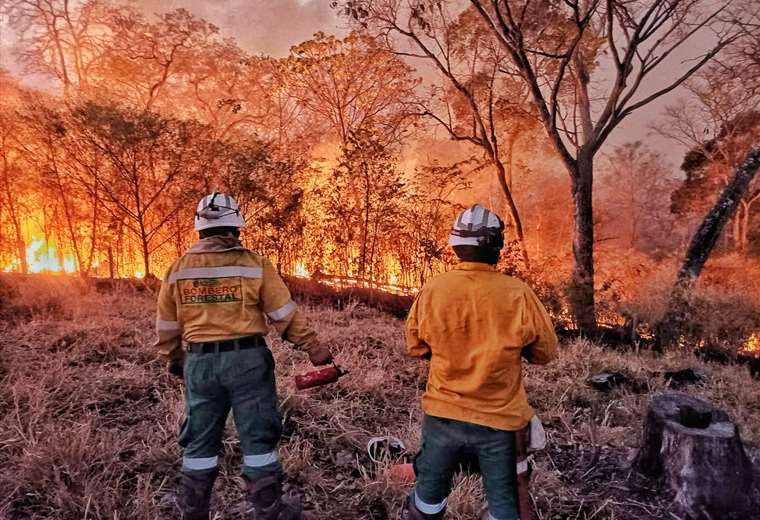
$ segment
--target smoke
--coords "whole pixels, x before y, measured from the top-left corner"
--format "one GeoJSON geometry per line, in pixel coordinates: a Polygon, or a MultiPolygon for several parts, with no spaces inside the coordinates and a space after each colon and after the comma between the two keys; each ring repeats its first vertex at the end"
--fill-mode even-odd
{"type": "Polygon", "coordinates": [[[292,46],[310,38],[317,30],[340,35],[346,32],[345,24],[326,0],[175,0],[168,1],[152,0],[135,0],[134,4],[146,13],[164,12],[177,8],[185,8],[197,16],[205,19],[219,27],[223,36],[235,38],[243,49],[252,53],[261,53],[277,57],[285,56],[292,46]]]}

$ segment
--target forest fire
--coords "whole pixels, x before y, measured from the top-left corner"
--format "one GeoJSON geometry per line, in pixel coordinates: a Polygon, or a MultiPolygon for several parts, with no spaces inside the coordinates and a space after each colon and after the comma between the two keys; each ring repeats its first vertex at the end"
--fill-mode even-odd
{"type": "MultiPolygon", "coordinates": [[[[560,27],[579,31],[578,38],[557,38],[557,42],[600,42],[581,56],[574,49],[532,48],[497,51],[508,39],[465,3],[444,2],[405,21],[426,29],[418,35],[398,33],[387,21],[412,15],[388,2],[389,13],[376,12],[373,1],[357,11],[368,18],[337,36],[318,29],[309,40],[289,42],[283,56],[268,56],[244,46],[219,25],[186,8],[152,14],[141,10],[140,3],[37,1],[10,1],[4,11],[13,44],[12,69],[0,72],[0,258],[5,272],[74,273],[97,277],[157,277],[198,238],[192,227],[196,202],[212,189],[235,196],[250,224],[243,232],[243,244],[269,258],[284,273],[335,285],[412,294],[434,275],[452,268],[457,259],[447,244],[452,221],[464,206],[482,202],[504,218],[508,245],[501,264],[545,291],[580,330],[593,331],[633,303],[648,319],[656,305],[622,300],[675,269],[697,224],[708,216],[709,205],[758,141],[758,39],[736,19],[719,31],[721,38],[702,41],[686,26],[707,29],[714,21],[692,5],[676,18],[670,10],[652,11],[652,27],[669,28],[673,41],[627,27],[639,16],[603,18],[574,29],[574,14],[560,27]],[[675,74],[668,45],[689,49],[702,45],[695,66],[675,74]],[[634,111],[646,113],[660,140],[622,129],[634,111]],[[649,34],[651,41],[618,41],[583,33],[606,28],[622,34],[649,34]],[[647,105],[675,90],[693,110],[670,104],[663,114],[647,105]],[[727,45],[736,45],[729,68],[710,60],[727,45]],[[510,57],[535,53],[544,57],[536,70],[524,71],[527,62],[510,57]],[[645,96],[641,89],[657,76],[663,87],[645,96]],[[555,88],[545,100],[534,98],[547,84],[555,88]],[[25,82],[25,71],[37,71],[40,83],[25,82]],[[603,96],[590,95],[589,85],[599,86],[603,96]],[[615,278],[613,289],[595,290],[615,278]],[[748,75],[729,77],[728,68],[748,75]]],[[[710,260],[725,258],[732,276],[754,275],[743,267],[758,253],[756,212],[760,188],[749,179],[744,192],[730,194],[735,206],[710,260]]],[[[526,7],[522,14],[539,18],[527,25],[545,34],[541,24],[550,19],[526,7]]],[[[759,290],[747,283],[748,300],[757,301],[759,290]]],[[[526,35],[529,45],[549,45],[535,35],[526,35]]],[[[558,3],[556,16],[565,17],[568,3],[558,3]]],[[[744,350],[757,351],[752,340],[744,350]]]]}
{"type": "Polygon", "coordinates": [[[351,520],[433,517],[670,519],[755,518],[760,507],[760,407],[754,405],[760,385],[760,0],[412,0],[181,0],[0,0],[0,443],[0,511],[9,518],[103,518],[121,513],[132,519],[261,517],[351,520]],[[502,455],[473,466],[455,456],[466,447],[502,455]],[[470,473],[425,489],[444,466],[470,473]],[[515,477],[518,485],[479,487],[515,477]]]}

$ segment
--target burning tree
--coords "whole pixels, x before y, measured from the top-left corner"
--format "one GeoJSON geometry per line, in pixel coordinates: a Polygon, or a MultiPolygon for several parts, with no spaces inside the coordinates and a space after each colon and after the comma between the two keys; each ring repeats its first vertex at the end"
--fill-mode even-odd
{"type": "Polygon", "coordinates": [[[0,102],[0,156],[2,160],[0,167],[0,200],[2,204],[0,212],[0,222],[4,224],[3,230],[10,228],[12,232],[7,235],[3,232],[2,239],[11,234],[11,245],[18,259],[21,272],[25,274],[28,270],[25,239],[22,227],[22,221],[25,211],[25,200],[30,188],[28,177],[22,174],[23,151],[18,140],[23,134],[23,130],[19,122],[14,116],[20,102],[21,93],[16,83],[0,70],[0,90],[6,94],[0,102]]]}
{"type": "Polygon", "coordinates": [[[61,144],[66,136],[62,112],[55,108],[55,100],[38,94],[27,94],[22,106],[14,114],[24,125],[27,130],[26,137],[20,145],[30,166],[35,171],[41,196],[52,202],[42,205],[43,212],[51,209],[56,216],[58,234],[66,239],[58,241],[66,244],[73,253],[77,269],[84,277],[91,271],[99,242],[98,238],[101,213],[98,186],[94,179],[78,164],[61,144]]]}
{"type": "Polygon", "coordinates": [[[142,258],[145,277],[151,274],[150,260],[152,254],[166,242],[169,225],[177,214],[193,206],[201,191],[197,183],[203,176],[208,159],[204,145],[205,129],[193,123],[162,118],[153,113],[87,103],[75,108],[65,116],[60,149],[66,150],[99,188],[99,198],[104,207],[117,222],[121,222],[137,241],[142,258]]]}
{"type": "Polygon", "coordinates": [[[214,164],[215,173],[209,181],[210,186],[217,186],[236,197],[242,211],[250,225],[243,229],[243,235],[257,251],[272,256],[279,271],[292,271],[303,253],[303,244],[305,223],[304,206],[305,190],[303,186],[308,175],[314,173],[304,158],[271,144],[250,138],[245,141],[223,142],[215,155],[214,164]]]}
{"type": "Polygon", "coordinates": [[[326,209],[330,218],[327,224],[341,249],[341,255],[346,262],[346,273],[354,272],[361,279],[374,280],[378,252],[392,250],[391,245],[399,234],[399,209],[404,190],[401,174],[388,150],[374,134],[365,131],[351,133],[343,150],[339,165],[333,169],[329,184],[320,190],[327,199],[326,209]],[[353,270],[350,262],[356,258],[358,264],[353,270]]]}
{"type": "Polygon", "coordinates": [[[402,265],[406,264],[407,270],[416,274],[415,278],[409,281],[411,285],[422,286],[429,277],[434,274],[434,263],[444,261],[448,248],[447,244],[451,223],[463,208],[452,201],[455,195],[471,187],[471,183],[467,180],[467,171],[472,168],[473,159],[449,165],[442,165],[435,162],[429,165],[424,165],[416,169],[410,183],[410,190],[406,204],[403,209],[404,227],[404,236],[410,244],[409,256],[400,255],[402,265]]]}
{"type": "Polygon", "coordinates": [[[727,221],[731,219],[741,201],[746,195],[760,168],[760,145],[756,144],[750,149],[745,158],[735,171],[733,176],[723,189],[714,205],[706,214],[691,240],[672,290],[666,313],[657,326],[658,350],[674,344],[679,340],[688,316],[691,292],[705,265],[727,221]]]}

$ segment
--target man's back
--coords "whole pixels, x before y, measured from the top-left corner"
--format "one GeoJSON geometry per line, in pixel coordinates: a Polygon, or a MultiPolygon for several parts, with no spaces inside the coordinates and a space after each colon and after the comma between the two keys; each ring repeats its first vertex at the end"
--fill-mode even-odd
{"type": "Polygon", "coordinates": [[[531,289],[520,280],[502,274],[485,263],[462,262],[455,269],[431,279],[418,295],[407,322],[407,344],[411,354],[423,356],[428,352],[432,353],[430,374],[422,406],[428,415],[459,420],[506,430],[521,429],[533,415],[522,385],[521,354],[534,363],[547,363],[556,356],[557,340],[549,317],[531,289]]]}
{"type": "Polygon", "coordinates": [[[307,352],[317,347],[315,334],[306,324],[304,317],[297,309],[286,286],[268,259],[241,246],[237,241],[218,237],[211,237],[199,241],[171,266],[164,279],[158,301],[159,319],[159,351],[170,358],[179,354],[179,334],[188,342],[224,341],[247,336],[265,336],[268,332],[267,316],[281,336],[307,352]]]}

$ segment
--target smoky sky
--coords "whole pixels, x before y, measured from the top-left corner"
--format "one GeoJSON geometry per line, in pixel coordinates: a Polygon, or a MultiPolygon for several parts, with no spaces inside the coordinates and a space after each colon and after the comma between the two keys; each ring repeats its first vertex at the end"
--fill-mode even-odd
{"type": "Polygon", "coordinates": [[[145,12],[163,12],[176,8],[184,8],[220,27],[222,35],[234,37],[244,49],[250,52],[270,55],[280,57],[287,54],[291,46],[309,39],[317,31],[336,34],[346,33],[345,24],[331,7],[329,0],[173,0],[169,1],[147,0],[135,0],[135,4],[142,7],[145,12]]]}
{"type": "MultiPolygon", "coordinates": [[[[317,31],[339,35],[348,33],[347,24],[330,5],[330,0],[173,0],[169,1],[147,0],[134,0],[146,13],[163,12],[176,8],[185,8],[198,16],[206,19],[219,27],[223,36],[233,36],[245,51],[280,57],[286,55],[291,47],[310,38],[317,31]]],[[[636,112],[614,131],[604,149],[627,142],[638,140],[644,141],[653,149],[660,152],[675,168],[679,165],[685,151],[683,147],[652,133],[650,126],[653,120],[657,119],[667,105],[674,102],[683,91],[679,88],[673,93],[636,112]]],[[[688,51],[683,55],[677,51],[671,60],[672,66],[666,75],[674,77],[677,71],[686,65],[679,62],[682,57],[688,56],[688,51]]],[[[671,77],[661,77],[648,81],[643,90],[651,92],[671,77]]],[[[418,73],[430,67],[413,59],[410,64],[419,68],[418,73]]],[[[705,44],[698,35],[695,43],[698,48],[705,44]]]]}
{"type": "MultiPolygon", "coordinates": [[[[330,34],[343,35],[348,32],[347,24],[331,6],[329,0],[132,0],[130,2],[146,14],[161,13],[177,8],[184,8],[218,26],[223,37],[233,37],[246,52],[282,57],[286,55],[292,46],[311,38],[318,30],[330,34]]],[[[675,168],[679,165],[685,151],[683,147],[652,133],[650,129],[651,123],[659,118],[667,105],[675,102],[685,91],[678,87],[674,92],[637,111],[612,133],[603,149],[608,150],[613,146],[640,139],[653,149],[660,152],[675,168]]],[[[43,77],[24,74],[12,51],[16,40],[13,30],[7,24],[7,20],[1,20],[0,25],[0,67],[8,69],[15,75],[22,78],[24,84],[40,88],[49,87],[49,80],[43,77]]],[[[666,67],[643,85],[642,93],[651,92],[673,78],[690,63],[686,58],[693,58],[694,49],[710,45],[698,34],[686,47],[673,54],[666,67]]],[[[411,65],[418,68],[418,73],[426,77],[429,65],[418,60],[411,60],[411,65]]],[[[602,73],[602,79],[612,80],[611,74],[602,73]]]]}

